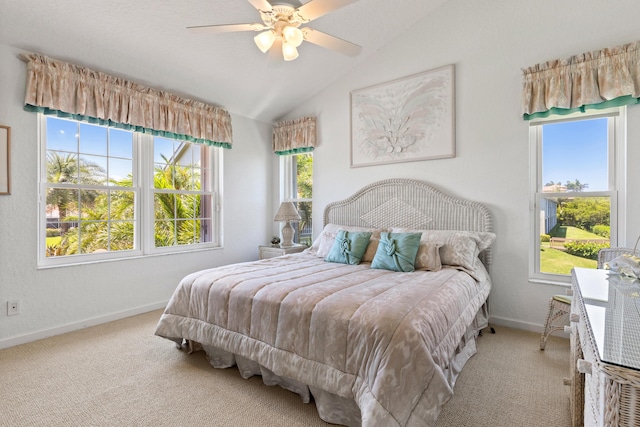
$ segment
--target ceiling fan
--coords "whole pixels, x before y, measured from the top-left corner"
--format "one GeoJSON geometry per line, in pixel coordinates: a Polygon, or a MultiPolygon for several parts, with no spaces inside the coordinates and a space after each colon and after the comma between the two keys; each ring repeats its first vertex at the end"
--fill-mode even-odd
{"type": "Polygon", "coordinates": [[[298,57],[297,47],[304,41],[351,56],[359,55],[362,47],[352,43],[308,27],[301,26],[332,11],[358,1],[359,0],[311,0],[304,4],[297,0],[274,0],[270,2],[266,0],[247,0],[259,11],[262,23],[211,25],[186,27],[192,32],[205,33],[237,32],[246,31],[261,31],[254,39],[258,48],[264,53],[269,52],[270,59],[290,61],[298,57]]]}

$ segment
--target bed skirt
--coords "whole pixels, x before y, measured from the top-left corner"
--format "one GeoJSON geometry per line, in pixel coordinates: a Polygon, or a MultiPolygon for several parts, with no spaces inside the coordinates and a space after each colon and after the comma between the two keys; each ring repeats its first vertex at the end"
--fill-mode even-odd
{"type": "MultiPolygon", "coordinates": [[[[214,368],[228,368],[237,366],[241,376],[245,379],[258,375],[262,377],[263,383],[268,386],[273,386],[277,385],[299,395],[304,403],[310,403],[313,396],[320,418],[329,423],[354,427],[360,427],[363,423],[361,412],[355,400],[343,397],[292,379],[286,378],[275,374],[263,366],[252,360],[226,351],[214,346],[203,345],[192,341],[186,341],[184,345],[189,353],[204,350],[208,361],[214,368]]],[[[447,365],[442,368],[442,372],[452,390],[459,375],[466,363],[476,352],[476,340],[479,331],[488,325],[488,312],[486,302],[478,312],[474,321],[463,336],[447,365]]],[[[438,413],[445,401],[436,405],[438,413]]],[[[438,414],[432,414],[434,420],[437,419],[438,414]]]]}

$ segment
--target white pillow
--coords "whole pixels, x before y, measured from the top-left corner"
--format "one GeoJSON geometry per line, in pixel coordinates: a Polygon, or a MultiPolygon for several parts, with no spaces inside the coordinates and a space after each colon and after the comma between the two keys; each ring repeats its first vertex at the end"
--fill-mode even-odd
{"type": "Polygon", "coordinates": [[[309,251],[315,251],[316,256],[324,258],[328,255],[334,243],[338,230],[371,232],[372,234],[369,244],[360,262],[371,262],[375,255],[380,238],[380,234],[385,229],[377,229],[364,227],[350,226],[346,226],[330,223],[325,226],[323,230],[313,243],[309,251]]]}

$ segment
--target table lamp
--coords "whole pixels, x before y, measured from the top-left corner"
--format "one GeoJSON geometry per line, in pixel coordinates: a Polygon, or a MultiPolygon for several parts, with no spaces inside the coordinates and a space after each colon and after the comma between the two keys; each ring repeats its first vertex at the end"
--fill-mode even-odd
{"type": "Polygon", "coordinates": [[[295,231],[290,222],[291,221],[299,221],[301,218],[293,202],[282,202],[274,218],[274,221],[279,222],[285,222],[285,224],[282,228],[281,232],[282,236],[282,247],[289,247],[293,246],[293,238],[295,231]]]}

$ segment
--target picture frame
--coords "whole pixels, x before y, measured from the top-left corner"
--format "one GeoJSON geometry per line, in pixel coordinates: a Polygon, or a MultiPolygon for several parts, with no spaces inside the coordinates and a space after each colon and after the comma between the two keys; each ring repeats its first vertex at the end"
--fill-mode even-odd
{"type": "Polygon", "coordinates": [[[6,126],[0,125],[0,195],[10,195],[10,131],[10,127],[6,126]]]}
{"type": "Polygon", "coordinates": [[[388,82],[350,92],[351,132],[351,168],[403,162],[410,162],[455,157],[455,66],[452,64],[388,82]]]}

